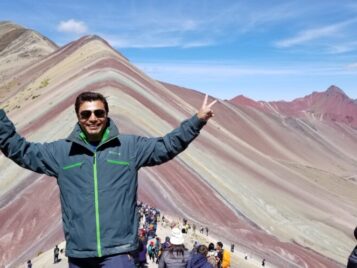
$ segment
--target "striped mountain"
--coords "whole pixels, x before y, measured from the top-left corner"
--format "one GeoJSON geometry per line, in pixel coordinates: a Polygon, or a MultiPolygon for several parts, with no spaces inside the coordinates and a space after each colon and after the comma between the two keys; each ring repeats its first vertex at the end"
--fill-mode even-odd
{"type": "MultiPolygon", "coordinates": [[[[260,103],[251,101],[252,105],[243,105],[235,100],[227,101],[220,100],[214,107],[216,115],[203,130],[201,134],[186,151],[172,161],[162,166],[141,169],[139,181],[139,199],[162,209],[163,212],[179,216],[209,227],[212,233],[227,243],[234,242],[238,249],[259,255],[278,267],[343,267],[354,242],[350,233],[357,221],[356,207],[357,203],[357,180],[356,169],[357,131],[352,121],[336,120],[323,116],[317,116],[298,110],[292,113],[275,108],[259,108],[260,103]]],[[[95,90],[107,96],[110,106],[110,116],[118,125],[121,132],[149,136],[161,136],[177,126],[181,121],[195,113],[204,98],[204,93],[154,80],[136,67],[126,58],[98,36],[86,36],[57,49],[50,41],[43,50],[48,52],[35,59],[31,65],[24,65],[8,78],[6,93],[2,95],[1,104],[15,124],[18,131],[30,141],[43,142],[64,138],[70,133],[76,121],[73,104],[78,93],[84,90],[95,90]]],[[[63,240],[59,194],[55,179],[23,170],[0,154],[0,265],[14,266],[63,240]]],[[[12,43],[5,45],[10,56],[12,43]]],[[[350,100],[352,107],[356,105],[354,101],[350,100]]]]}

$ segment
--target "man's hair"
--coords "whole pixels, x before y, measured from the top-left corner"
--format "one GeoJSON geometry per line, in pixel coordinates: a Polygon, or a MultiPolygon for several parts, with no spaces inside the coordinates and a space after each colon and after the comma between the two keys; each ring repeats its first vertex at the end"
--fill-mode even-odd
{"type": "Polygon", "coordinates": [[[184,244],[179,245],[175,245],[171,244],[169,250],[169,252],[172,256],[175,251],[176,255],[180,255],[179,254],[183,256],[184,256],[184,252],[187,250],[184,244]]]}
{"type": "Polygon", "coordinates": [[[109,110],[108,104],[106,98],[101,94],[96,92],[92,92],[86,91],[88,92],[83,92],[77,96],[75,103],[75,108],[76,114],[78,114],[80,105],[85,102],[95,101],[99,101],[103,102],[106,113],[108,114],[109,110]]]}
{"type": "Polygon", "coordinates": [[[357,240],[357,225],[354,231],[354,236],[357,240]]]}
{"type": "Polygon", "coordinates": [[[209,251],[213,251],[215,248],[213,243],[211,243],[213,242],[209,243],[208,249],[209,251]]]}
{"type": "Polygon", "coordinates": [[[197,251],[198,253],[204,256],[207,256],[208,250],[207,246],[205,245],[200,245],[199,247],[198,245],[197,251]]]}
{"type": "Polygon", "coordinates": [[[223,243],[221,242],[217,242],[217,246],[218,244],[222,249],[223,247],[223,243]]]}

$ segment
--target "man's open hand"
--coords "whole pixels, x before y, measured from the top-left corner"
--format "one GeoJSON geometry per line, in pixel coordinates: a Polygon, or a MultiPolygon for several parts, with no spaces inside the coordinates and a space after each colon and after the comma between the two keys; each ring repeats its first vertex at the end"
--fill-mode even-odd
{"type": "Polygon", "coordinates": [[[206,93],[204,100],[204,101],[200,109],[197,114],[197,116],[199,119],[207,121],[209,119],[214,116],[213,110],[210,108],[218,101],[216,100],[213,101],[209,104],[207,104],[208,96],[206,93]]]}

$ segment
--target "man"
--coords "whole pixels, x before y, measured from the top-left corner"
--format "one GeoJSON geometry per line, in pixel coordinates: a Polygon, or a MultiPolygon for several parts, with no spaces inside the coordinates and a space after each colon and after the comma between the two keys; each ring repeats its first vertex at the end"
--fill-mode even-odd
{"type": "Polygon", "coordinates": [[[212,265],[209,263],[207,258],[208,250],[207,246],[203,245],[199,245],[197,248],[197,253],[192,255],[192,256],[188,263],[187,267],[190,268],[212,268],[212,265]]]}
{"type": "Polygon", "coordinates": [[[168,236],[165,237],[165,241],[166,242],[162,243],[161,247],[163,251],[166,250],[168,250],[171,244],[170,243],[170,237],[168,236]]]}
{"type": "Polygon", "coordinates": [[[60,262],[59,261],[59,253],[60,251],[57,244],[54,249],[54,263],[60,262]]]}
{"type": "Polygon", "coordinates": [[[216,244],[217,260],[217,266],[218,268],[222,268],[223,252],[223,243],[221,242],[217,242],[216,244]]]}
{"type": "Polygon", "coordinates": [[[63,225],[66,242],[66,254],[69,258],[69,268],[88,267],[103,267],[107,268],[116,267],[134,267],[134,262],[129,254],[138,247],[138,216],[136,212],[137,196],[137,173],[141,167],[161,164],[171,159],[184,150],[194,138],[198,136],[200,130],[213,115],[211,108],[216,101],[207,105],[207,94],[198,113],[191,118],[185,121],[176,129],[161,138],[148,138],[130,135],[120,135],[114,123],[108,116],[109,109],[107,101],[103,95],[93,92],[84,92],[77,97],[75,104],[75,109],[78,121],[73,131],[67,139],[42,144],[28,142],[16,133],[15,127],[7,117],[4,111],[0,109],[0,148],[4,154],[22,167],[57,178],[57,182],[59,186],[63,225]]]}
{"type": "Polygon", "coordinates": [[[218,267],[225,268],[229,268],[230,266],[231,261],[230,258],[230,252],[228,250],[224,250],[223,247],[223,243],[221,242],[217,242],[216,247],[218,255],[219,260],[218,267]]]}

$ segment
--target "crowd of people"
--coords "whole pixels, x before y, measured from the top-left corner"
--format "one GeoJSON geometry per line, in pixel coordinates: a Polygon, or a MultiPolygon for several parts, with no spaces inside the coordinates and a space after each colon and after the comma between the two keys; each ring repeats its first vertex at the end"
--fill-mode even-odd
{"type": "MultiPolygon", "coordinates": [[[[186,218],[180,222],[169,222],[164,215],[161,216],[160,210],[151,207],[146,204],[138,203],[141,226],[138,233],[140,243],[139,248],[134,254],[135,263],[137,267],[147,267],[148,262],[157,263],[159,268],[181,267],[196,268],[226,268],[231,267],[230,251],[223,249],[223,243],[219,241],[215,246],[212,242],[208,245],[201,244],[197,241],[194,242],[192,249],[188,249],[185,245],[184,237],[192,228],[192,232],[195,233],[195,224],[189,224],[186,218]],[[163,226],[169,226],[171,229],[171,236],[166,236],[164,240],[156,234],[159,220],[163,226]]],[[[205,230],[208,237],[208,227],[204,228],[201,225],[200,232],[202,235],[205,230]]]]}
{"type": "MultiPolygon", "coordinates": [[[[192,248],[190,249],[186,247],[184,235],[190,232],[195,236],[195,224],[191,224],[185,219],[178,221],[170,221],[162,214],[159,209],[151,207],[144,203],[138,201],[139,225],[139,229],[138,236],[139,246],[137,250],[131,253],[137,268],[144,268],[148,267],[149,263],[155,263],[160,268],[231,268],[231,253],[234,253],[234,244],[231,244],[230,250],[226,249],[221,241],[216,242],[216,245],[212,242],[207,245],[194,241],[192,248]],[[170,236],[166,236],[165,239],[160,238],[157,233],[158,224],[160,221],[163,228],[169,227],[171,231],[170,236]]],[[[347,268],[357,268],[357,245],[349,257],[347,268]]],[[[57,244],[53,250],[54,256],[54,263],[60,262],[59,254],[64,254],[64,248],[60,249],[57,244]]],[[[263,258],[260,266],[265,267],[267,259],[263,258]]],[[[32,268],[32,262],[28,259],[26,267],[32,268]]],[[[204,235],[201,229],[209,230],[201,226],[200,233],[204,235]]],[[[354,233],[357,240],[357,226],[354,233]]],[[[248,256],[245,254],[245,260],[248,260],[248,256]]]]}

